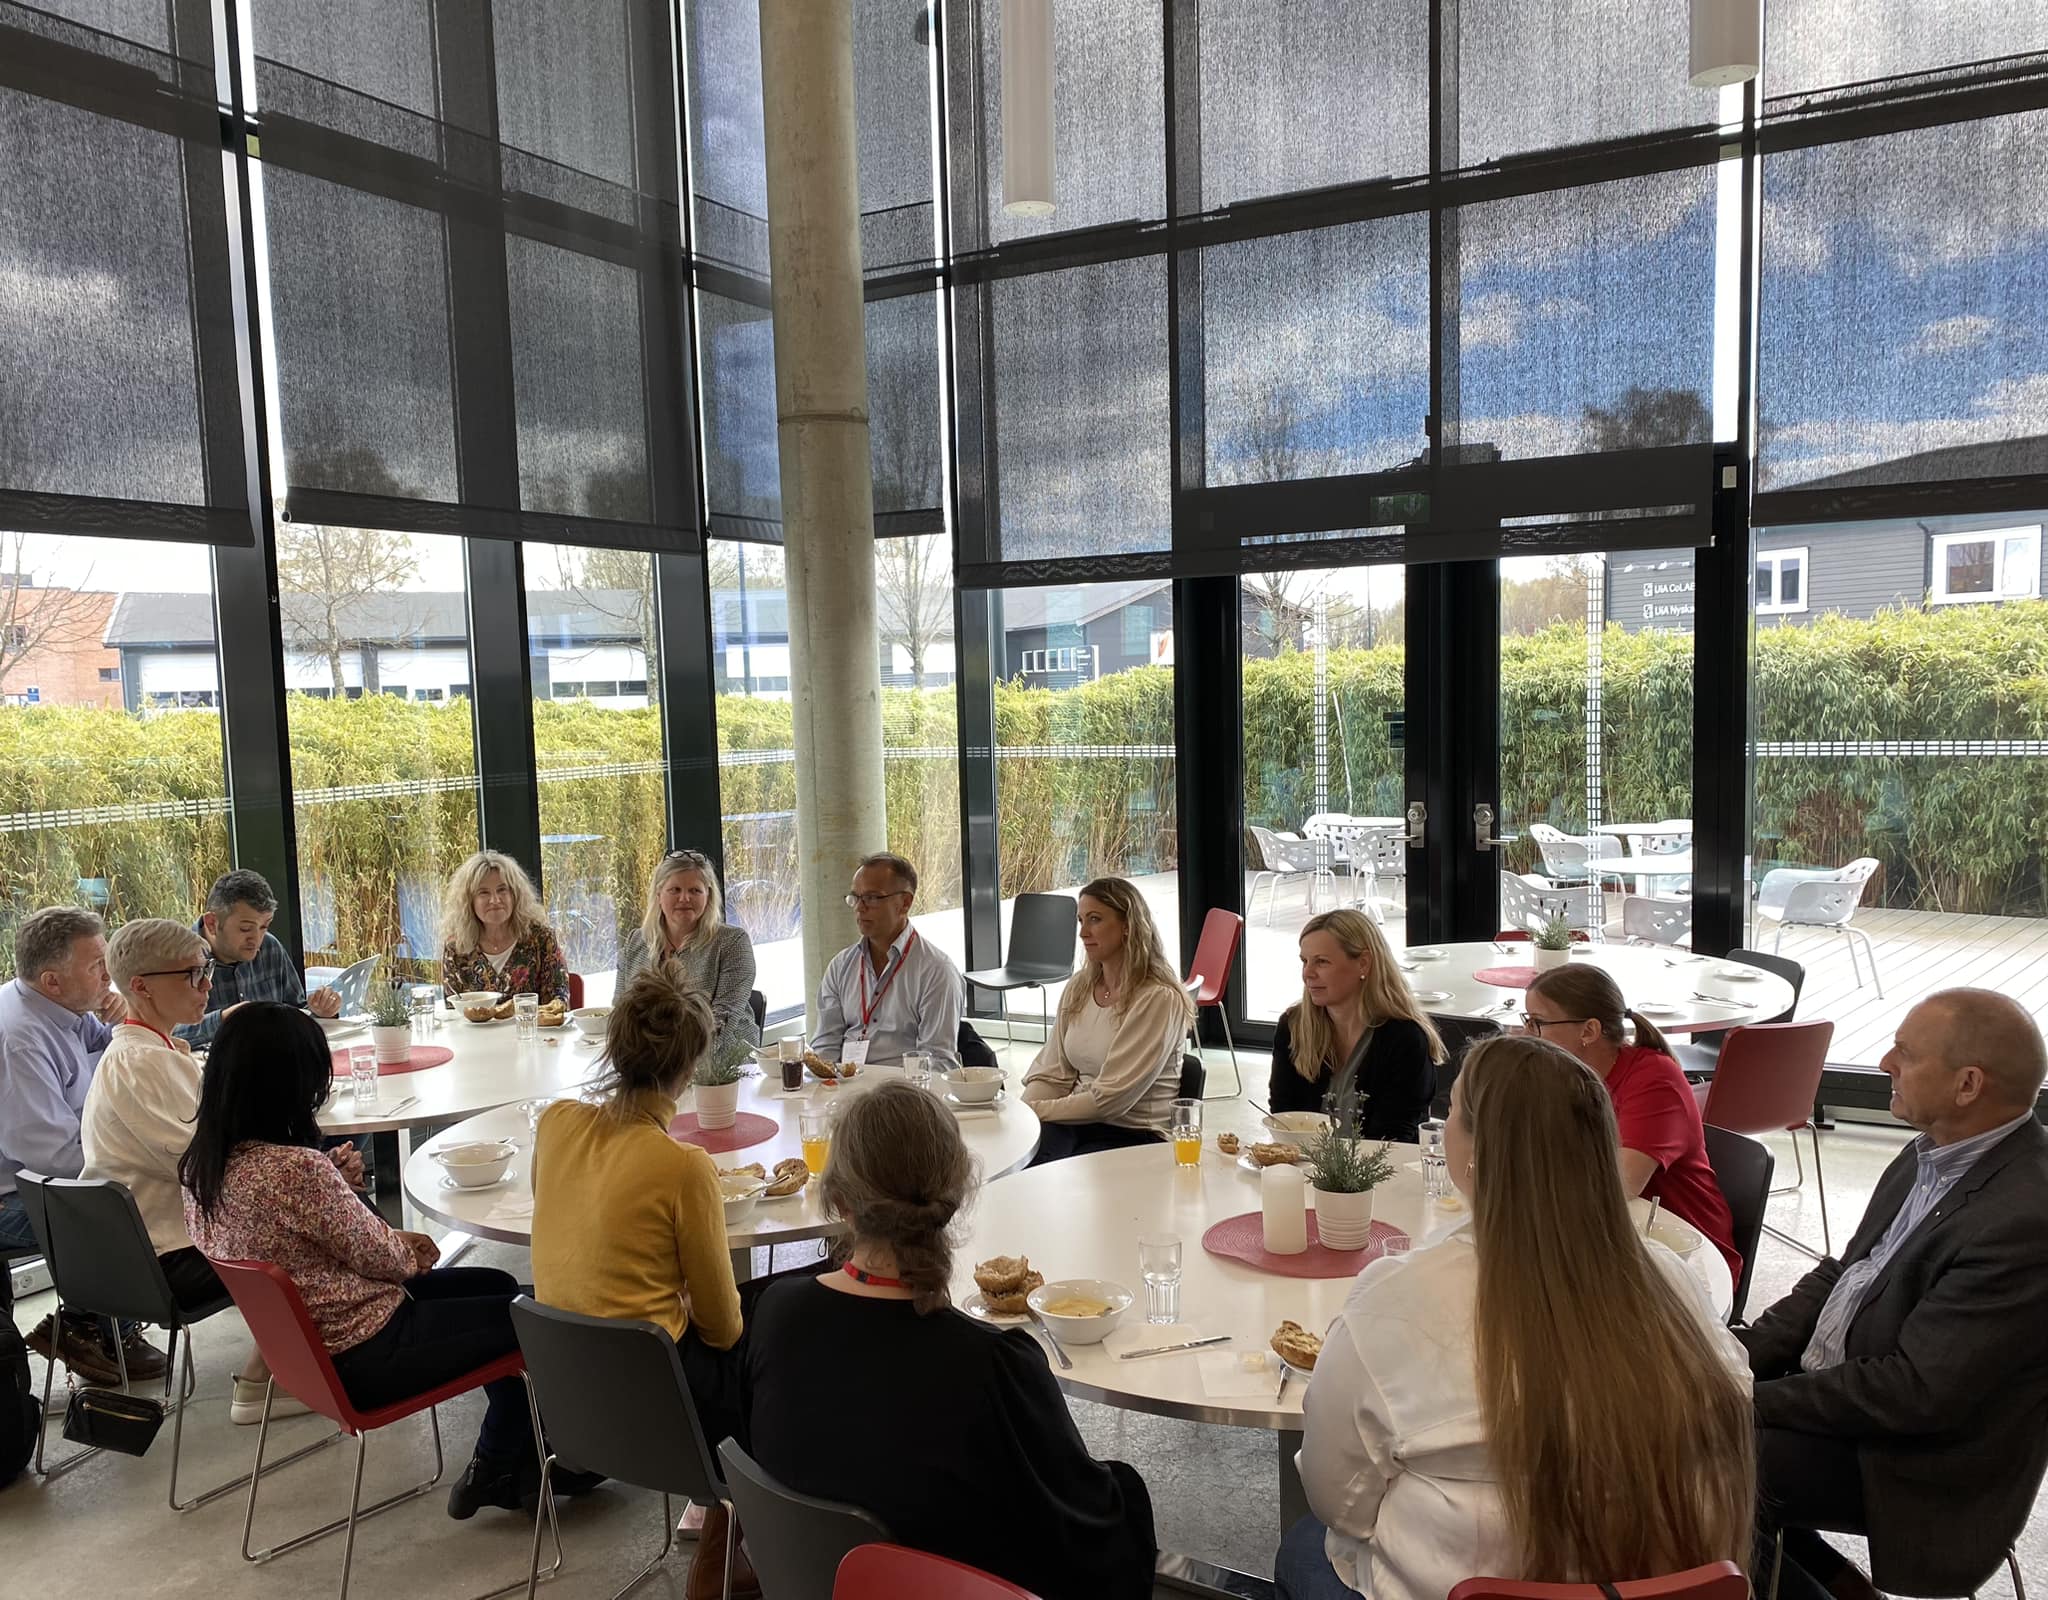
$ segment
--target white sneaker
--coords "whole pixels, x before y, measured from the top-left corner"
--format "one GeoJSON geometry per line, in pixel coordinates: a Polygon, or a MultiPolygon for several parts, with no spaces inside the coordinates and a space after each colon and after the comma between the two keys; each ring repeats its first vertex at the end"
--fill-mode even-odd
{"type": "MultiPolygon", "coordinates": [[[[258,1425],[262,1420],[267,1383],[252,1381],[238,1376],[234,1379],[230,1411],[232,1423],[239,1426],[258,1425]]],[[[272,1420],[310,1414],[310,1408],[287,1392],[279,1389],[269,1410],[272,1420]]]]}

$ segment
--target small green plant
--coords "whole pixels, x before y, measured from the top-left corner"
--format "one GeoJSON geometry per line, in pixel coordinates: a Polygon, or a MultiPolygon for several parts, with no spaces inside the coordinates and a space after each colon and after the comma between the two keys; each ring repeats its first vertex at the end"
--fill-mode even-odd
{"type": "Polygon", "coordinates": [[[1570,928],[1565,915],[1561,912],[1553,912],[1538,931],[1533,936],[1533,942],[1536,948],[1555,951],[1568,950],[1570,945],[1570,928]]]}
{"type": "Polygon", "coordinates": [[[381,1027],[407,1027],[410,1023],[409,995],[407,986],[392,978],[386,978],[368,985],[365,997],[367,1011],[373,1025],[381,1027]]]}
{"type": "Polygon", "coordinates": [[[1303,1147],[1303,1162],[1312,1188],[1331,1194],[1350,1194],[1368,1192],[1393,1177],[1394,1167],[1388,1143],[1372,1147],[1364,1141],[1347,1137],[1334,1126],[1310,1137],[1303,1147]]]}
{"type": "Polygon", "coordinates": [[[716,1043],[694,1075],[693,1082],[698,1087],[715,1087],[731,1084],[748,1075],[746,1065],[752,1047],[745,1038],[730,1034],[716,1043]]]}

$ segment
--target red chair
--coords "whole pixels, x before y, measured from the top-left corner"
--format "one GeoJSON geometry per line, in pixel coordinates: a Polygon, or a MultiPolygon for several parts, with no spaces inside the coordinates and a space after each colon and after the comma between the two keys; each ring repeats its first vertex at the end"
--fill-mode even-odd
{"type": "Polygon", "coordinates": [[[1213,1006],[1218,1009],[1234,1071],[1239,1077],[1239,1093],[1243,1089],[1228,1024],[1226,997],[1228,981],[1244,928],[1244,918],[1223,908],[1213,908],[1207,913],[1185,986],[1198,1009],[1213,1006]]]}
{"type": "MultiPolygon", "coordinates": [[[[1798,1182],[1773,1193],[1788,1193],[1804,1182],[1796,1134],[1804,1129],[1812,1136],[1825,1251],[1832,1251],[1814,1110],[1833,1029],[1831,1020],[1749,1024],[1728,1031],[1711,1082],[1694,1088],[1704,1122],[1739,1133],[1757,1135],[1782,1131],[1792,1134],[1798,1182]]],[[[1810,1254],[1809,1248],[1766,1224],[1768,1233],[1810,1254]]]]}
{"type": "MultiPolygon", "coordinates": [[[[1032,1592],[963,1563],[899,1545],[879,1543],[857,1546],[840,1561],[831,1600],[1038,1600],[1032,1592]]],[[[1601,1600],[1596,1589],[1593,1600],[1601,1600]]]]}
{"type": "Polygon", "coordinates": [[[572,972],[567,975],[568,987],[568,1004],[570,1009],[582,1009],[585,1003],[584,981],[582,975],[572,972]]]}
{"type": "MultiPolygon", "coordinates": [[[[444,1464],[437,1405],[500,1378],[525,1376],[524,1357],[517,1350],[422,1394],[366,1413],[352,1404],[295,1285],[283,1269],[266,1262],[213,1260],[213,1266],[241,1312],[271,1373],[257,1443],[242,1542],[243,1560],[258,1564],[346,1528],[340,1600],[347,1600],[356,1527],[362,1519],[430,1492],[443,1476],[444,1464]],[[255,1553],[250,1544],[272,1401],[280,1385],[315,1412],[331,1419],[359,1442],[348,1515],[255,1553]],[[436,1470],[428,1480],[362,1509],[360,1503],[368,1433],[428,1410],[433,1434],[436,1470]]],[[[528,1587],[526,1577],[477,1598],[490,1600],[528,1587]]],[[[558,1571],[562,1560],[559,1528],[555,1528],[555,1564],[545,1572],[558,1571]]],[[[551,1525],[555,1514],[551,1495],[546,1504],[551,1525]]]]}
{"type": "Polygon", "coordinates": [[[1539,1583],[1483,1578],[1466,1579],[1451,1590],[1448,1600],[1749,1600],[1750,1585],[1735,1562],[1723,1560],[1667,1576],[1608,1584],[1582,1583],[1539,1583]]]}

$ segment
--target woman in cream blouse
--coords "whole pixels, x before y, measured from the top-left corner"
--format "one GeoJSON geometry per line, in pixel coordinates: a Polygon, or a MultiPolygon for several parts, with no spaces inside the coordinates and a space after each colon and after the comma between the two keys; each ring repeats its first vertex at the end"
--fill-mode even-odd
{"type": "Polygon", "coordinates": [[[1162,952],[1157,928],[1139,891],[1127,880],[1106,876],[1079,891],[1077,914],[1086,963],[1064,991],[1051,1035],[1026,1073],[1022,1095],[1044,1124],[1034,1164],[1163,1138],[1176,1092],[1183,1045],[1193,1017],[1192,1001],[1162,952]]]}

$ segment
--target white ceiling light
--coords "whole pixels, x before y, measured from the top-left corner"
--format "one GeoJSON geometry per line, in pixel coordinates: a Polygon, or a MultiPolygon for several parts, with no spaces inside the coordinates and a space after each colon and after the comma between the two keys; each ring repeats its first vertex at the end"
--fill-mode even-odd
{"type": "Polygon", "coordinates": [[[1697,88],[1721,88],[1749,81],[1758,75],[1760,60],[1762,0],[1690,0],[1690,83],[1697,88]]]}
{"type": "Polygon", "coordinates": [[[1003,212],[1013,216],[1044,217],[1054,213],[1053,76],[1054,72],[1052,0],[1001,0],[1001,129],[1003,149],[1003,212]]]}

